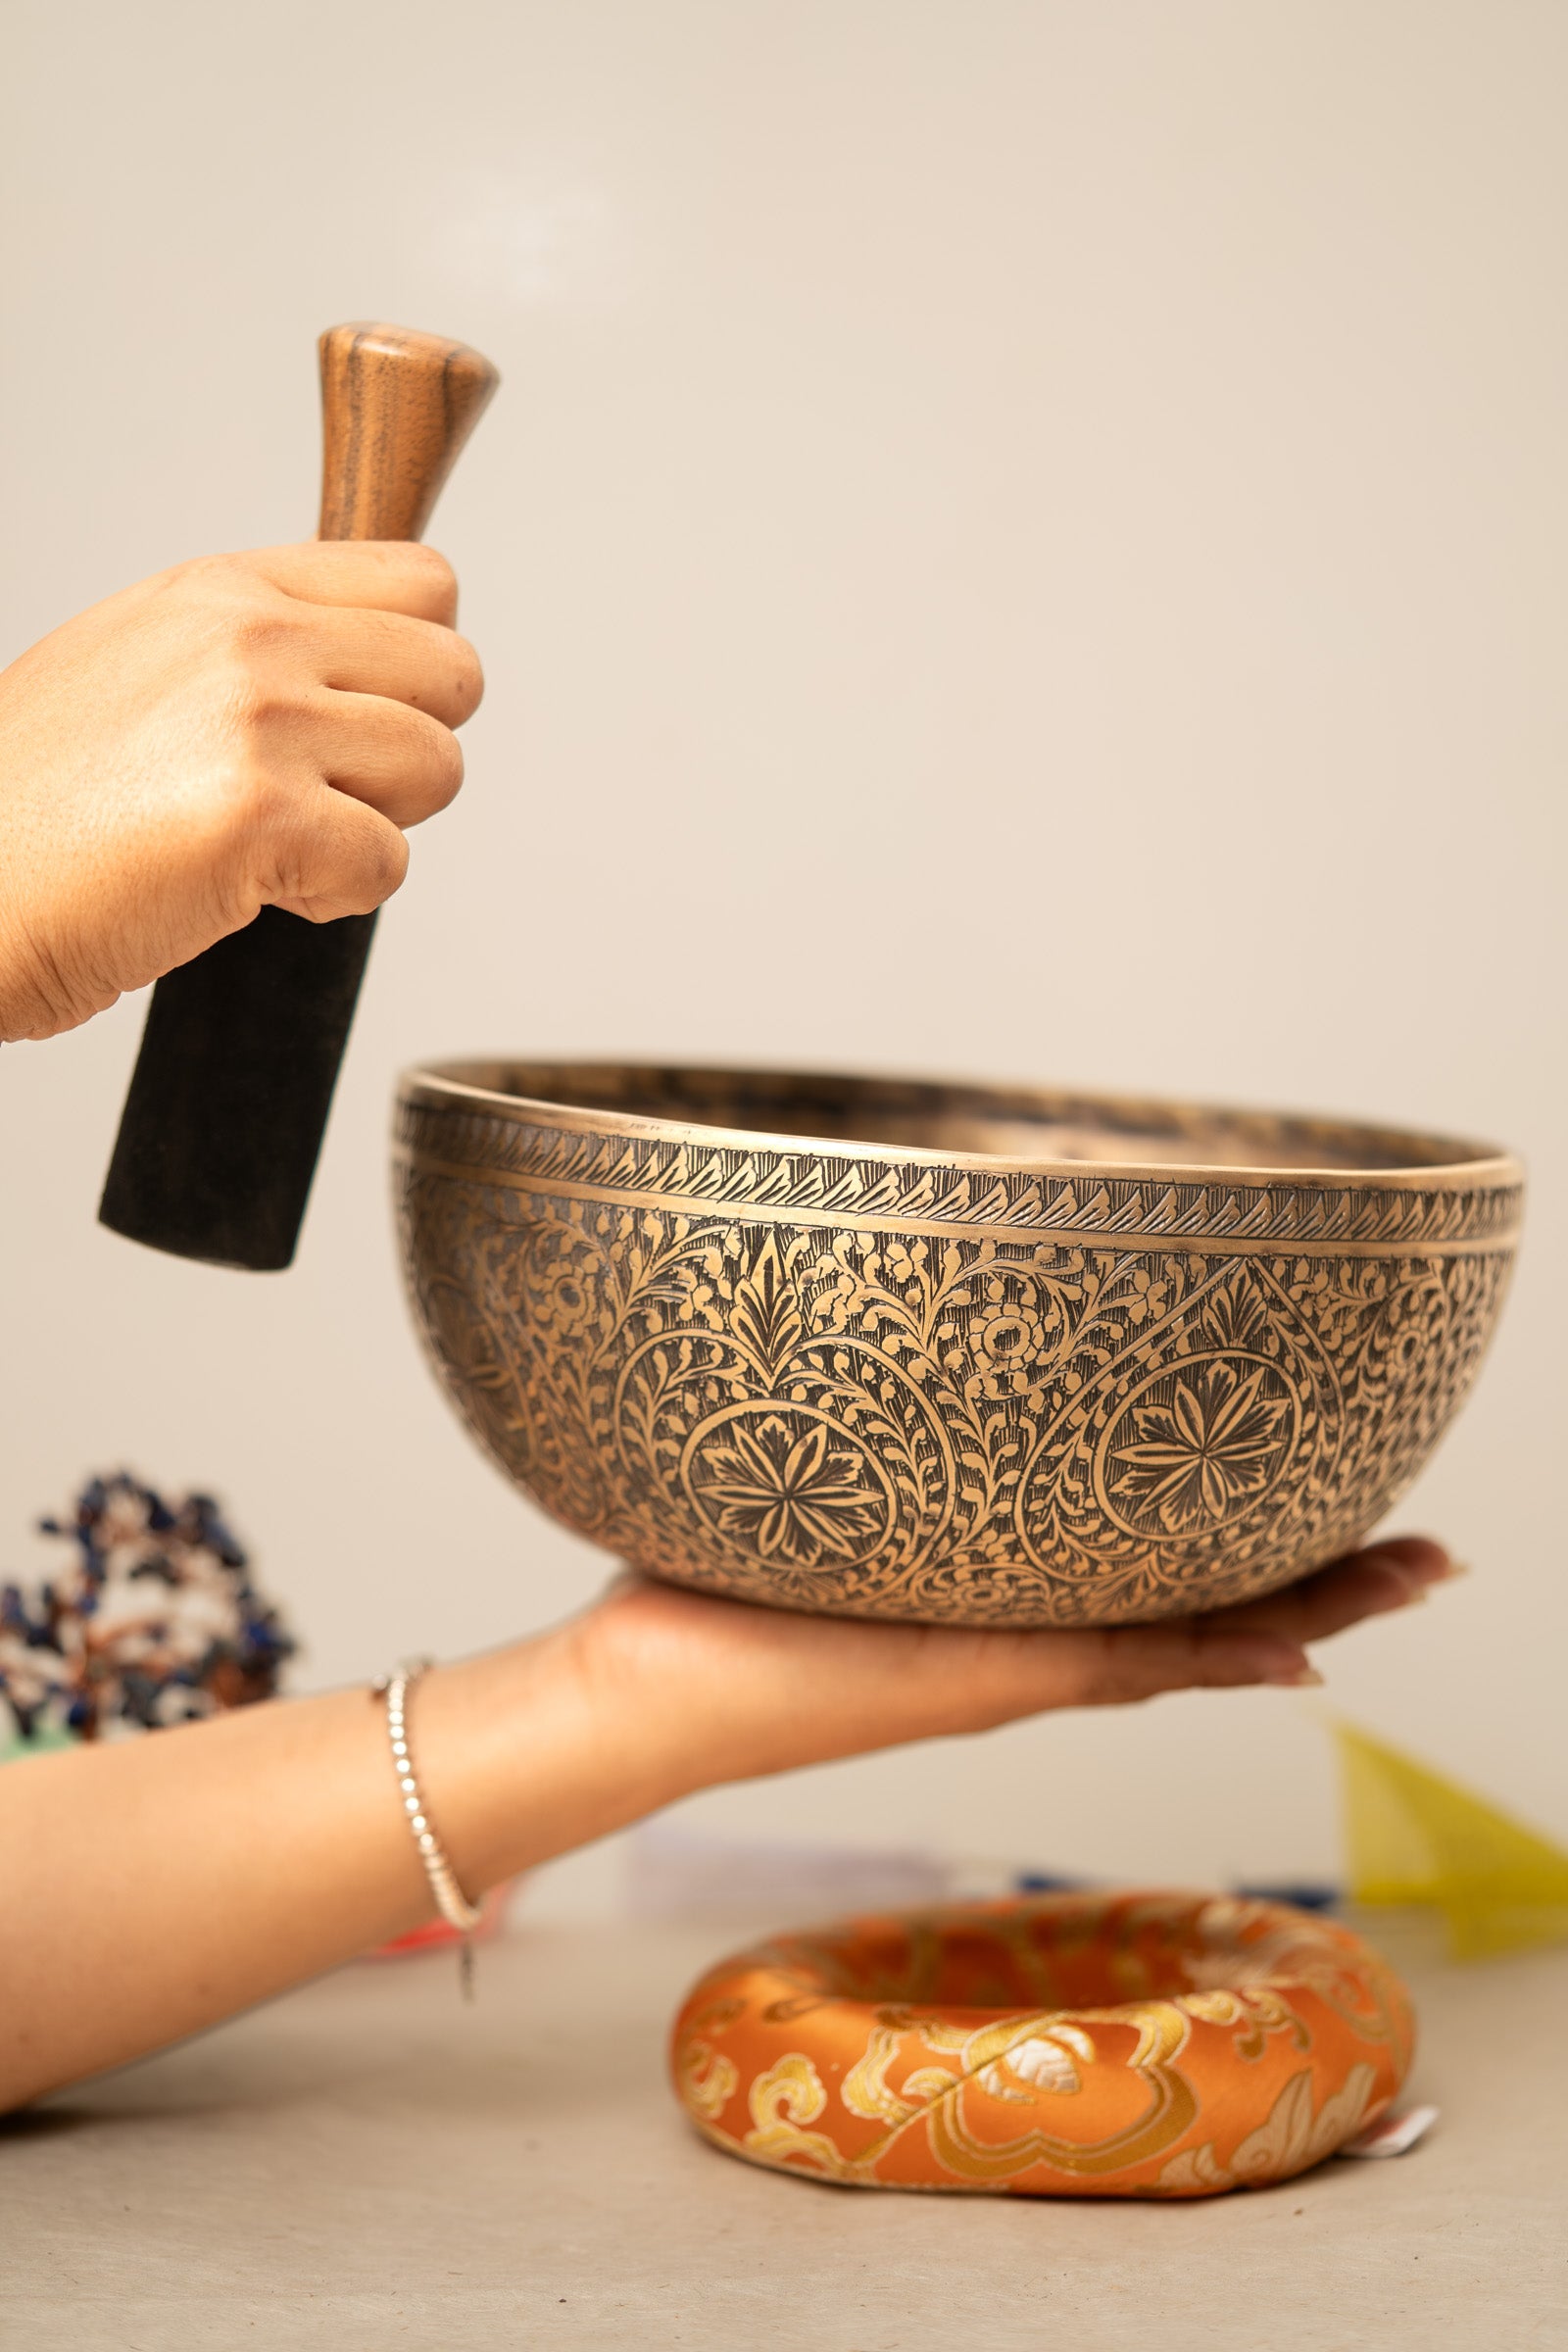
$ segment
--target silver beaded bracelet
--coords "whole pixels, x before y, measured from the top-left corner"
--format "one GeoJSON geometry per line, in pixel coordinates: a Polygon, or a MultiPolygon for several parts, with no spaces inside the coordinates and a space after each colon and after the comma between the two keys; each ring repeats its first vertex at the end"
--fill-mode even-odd
{"type": "Polygon", "coordinates": [[[414,1768],[408,1730],[408,1698],[410,1690],[432,1662],[422,1658],[403,1661],[393,1673],[378,1678],[371,1688],[372,1698],[384,1697],[391,1753],[404,1807],[440,1916],[461,1936],[460,1968],[464,1998],[472,1998],[473,1963],[471,1936],[481,1918],[481,1908],[466,1899],[431,1822],[414,1768]]]}

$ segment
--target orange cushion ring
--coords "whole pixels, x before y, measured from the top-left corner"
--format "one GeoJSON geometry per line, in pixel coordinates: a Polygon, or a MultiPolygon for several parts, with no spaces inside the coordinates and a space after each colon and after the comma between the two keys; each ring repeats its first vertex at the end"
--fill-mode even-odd
{"type": "Polygon", "coordinates": [[[779,1938],[716,1964],[690,1992],[674,2025],[671,2058],[677,2092],[698,2129],[717,2146],[760,2165],[852,2185],[1054,2195],[1192,2196],[1281,2180],[1322,2160],[1365,2128],[1396,2096],[1411,2062],[1414,2019],[1406,1990],[1387,1963],[1346,1927],[1282,1904],[1236,1897],[1073,1891],[860,1918],[779,1938]]]}

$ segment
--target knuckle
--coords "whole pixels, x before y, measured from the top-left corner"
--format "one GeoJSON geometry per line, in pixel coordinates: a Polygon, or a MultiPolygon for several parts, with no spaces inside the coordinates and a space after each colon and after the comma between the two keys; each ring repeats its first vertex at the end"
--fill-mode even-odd
{"type": "Polygon", "coordinates": [[[401,885],[407,873],[409,861],[408,845],[402,833],[388,821],[383,821],[375,830],[368,846],[365,860],[365,881],[370,894],[366,910],[393,895],[401,885]]]}
{"type": "Polygon", "coordinates": [[[285,831],[292,805],[292,796],[274,768],[265,761],[240,758],[219,772],[209,803],[213,832],[223,839],[269,839],[285,831]]]}
{"type": "Polygon", "coordinates": [[[159,575],[158,586],[167,615],[193,646],[221,646],[232,613],[242,606],[255,580],[242,580],[230,558],[207,556],[184,561],[159,575]]]}
{"type": "Polygon", "coordinates": [[[201,615],[206,625],[200,642],[203,673],[210,696],[230,727],[248,738],[265,731],[280,720],[297,718],[305,683],[293,655],[301,626],[284,599],[253,581],[245,591],[201,599],[201,615]]]}
{"type": "Polygon", "coordinates": [[[291,793],[273,768],[240,755],[214,767],[203,780],[203,790],[185,811],[183,846],[187,870],[220,932],[247,922],[269,891],[268,878],[280,861],[285,863],[298,827],[291,793]]]}
{"type": "Polygon", "coordinates": [[[255,743],[270,733],[291,701],[266,666],[232,640],[215,660],[212,676],[213,691],[229,733],[242,742],[255,743]]]}
{"type": "Polygon", "coordinates": [[[369,913],[398,889],[407,871],[408,852],[402,834],[391,823],[361,804],[331,806],[330,795],[326,802],[315,802],[303,820],[298,810],[280,836],[270,895],[316,922],[330,921],[344,915],[369,913]]]}
{"type": "Polygon", "coordinates": [[[289,599],[259,582],[252,582],[248,592],[235,597],[225,614],[224,634],[230,648],[244,662],[270,659],[297,642],[304,623],[289,599]]]}
{"type": "Polygon", "coordinates": [[[192,559],[174,567],[165,578],[170,593],[207,617],[218,635],[230,635],[268,619],[280,625],[290,618],[290,600],[246,557],[220,554],[192,559]]]}
{"type": "Polygon", "coordinates": [[[398,548],[393,560],[394,567],[407,586],[411,611],[448,619],[456,609],[458,586],[456,575],[449,562],[437,551],[416,541],[398,548]]]}
{"type": "Polygon", "coordinates": [[[450,728],[422,711],[409,711],[388,748],[394,752],[399,783],[390,797],[404,811],[403,822],[417,822],[447,807],[462,787],[465,769],[463,750],[450,728]]]}
{"type": "Polygon", "coordinates": [[[284,710],[289,699],[272,667],[257,652],[231,642],[218,651],[215,658],[213,685],[219,706],[242,740],[254,740],[266,735],[284,710]]]}
{"type": "Polygon", "coordinates": [[[465,716],[470,715],[480,703],[484,690],[484,677],[478,655],[470,643],[461,637],[456,639],[454,648],[455,663],[454,688],[455,699],[465,716]]]}
{"type": "Polygon", "coordinates": [[[167,576],[171,583],[185,589],[206,592],[217,590],[231,592],[255,582],[256,572],[240,558],[226,552],[190,559],[173,566],[167,576]]]}
{"type": "Polygon", "coordinates": [[[402,550],[404,560],[409,566],[412,576],[430,588],[456,593],[457,585],[456,574],[449,561],[437,550],[421,542],[410,541],[402,550]]]}
{"type": "Polygon", "coordinates": [[[431,788],[437,799],[436,805],[443,808],[454,799],[461,788],[465,773],[465,761],[463,750],[456,737],[449,729],[441,728],[432,747],[431,771],[431,788]]]}

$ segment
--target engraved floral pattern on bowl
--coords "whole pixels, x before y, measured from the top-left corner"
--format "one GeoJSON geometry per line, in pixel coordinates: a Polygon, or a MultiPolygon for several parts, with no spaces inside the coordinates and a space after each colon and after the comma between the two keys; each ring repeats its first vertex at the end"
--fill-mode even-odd
{"type": "Polygon", "coordinates": [[[396,1175],[411,1298],[437,1375],[486,1451],[548,1509],[646,1574],[782,1606],[971,1625],[1126,1624],[1233,1603],[1275,1589],[1360,1542],[1416,1473],[1463,1399],[1495,1324],[1513,1258],[1521,1181],[1505,1154],[1342,1123],[885,1082],[723,1073],[465,1065],[406,1081],[396,1175]],[[1051,1159],[1051,1136],[1104,1136],[1105,1159],[1051,1159]],[[982,1150],[989,1122],[1021,1156],[1033,1122],[1046,1140],[1028,1160],[982,1150]],[[851,1139],[861,1119],[905,1140],[879,1146],[851,1139]]]}

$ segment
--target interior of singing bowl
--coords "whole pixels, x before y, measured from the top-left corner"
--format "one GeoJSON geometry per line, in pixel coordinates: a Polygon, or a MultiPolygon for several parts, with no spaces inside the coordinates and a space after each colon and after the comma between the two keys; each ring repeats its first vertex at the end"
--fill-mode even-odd
{"type": "Polygon", "coordinates": [[[1503,1156],[1489,1145],[1337,1119],[979,1084],[768,1070],[509,1060],[451,1062],[427,1072],[428,1079],[542,1110],[592,1115],[594,1125],[706,1129],[787,1146],[804,1140],[842,1150],[846,1143],[916,1157],[936,1155],[1026,1168],[1079,1165],[1257,1171],[1425,1176],[1497,1161],[1503,1156]]]}

